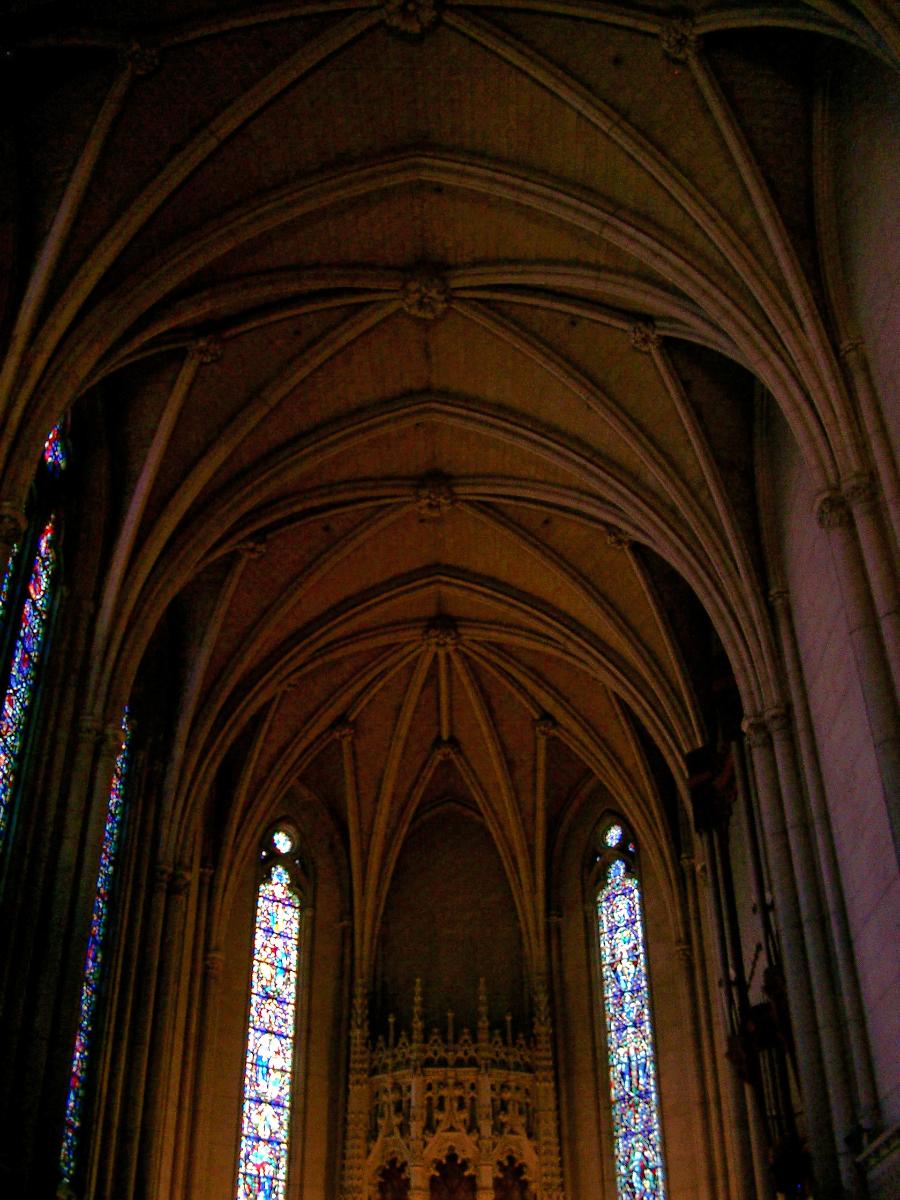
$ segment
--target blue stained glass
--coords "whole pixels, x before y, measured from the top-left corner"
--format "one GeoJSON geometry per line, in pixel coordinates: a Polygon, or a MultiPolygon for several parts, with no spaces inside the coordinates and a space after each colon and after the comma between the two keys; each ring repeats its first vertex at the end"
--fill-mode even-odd
{"type": "Polygon", "coordinates": [[[10,587],[12,580],[18,548],[18,544],[14,544],[11,548],[9,560],[0,585],[0,623],[5,620],[9,598],[10,587]]]}
{"type": "Polygon", "coordinates": [[[128,761],[130,731],[127,707],[121,721],[121,742],[115,763],[109,792],[103,840],[82,984],[79,1022],[71,1067],[60,1168],[63,1180],[70,1181],[74,1175],[78,1135],[81,1123],[91,1035],[103,957],[103,939],[107,923],[110,887],[121,835],[124,810],[124,784],[128,761]]]}
{"type": "Polygon", "coordinates": [[[20,620],[20,625],[13,652],[10,674],[0,716],[0,846],[5,838],[19,757],[25,730],[27,714],[33,697],[37,669],[47,625],[51,596],[51,583],[55,567],[54,526],[52,516],[40,536],[20,620]]]}
{"type": "Polygon", "coordinates": [[[666,1200],[661,1135],[640,890],[638,880],[622,859],[612,861],[597,903],[608,1047],[618,1200],[666,1200]]]}
{"type": "Polygon", "coordinates": [[[64,439],[58,422],[49,432],[45,441],[43,452],[43,459],[47,468],[53,476],[59,476],[67,464],[67,453],[64,439]]]}
{"type": "Polygon", "coordinates": [[[251,992],[243,1094],[242,1125],[236,1200],[284,1200],[286,1185],[300,922],[300,903],[285,867],[276,865],[260,886],[257,900],[251,992]]]}

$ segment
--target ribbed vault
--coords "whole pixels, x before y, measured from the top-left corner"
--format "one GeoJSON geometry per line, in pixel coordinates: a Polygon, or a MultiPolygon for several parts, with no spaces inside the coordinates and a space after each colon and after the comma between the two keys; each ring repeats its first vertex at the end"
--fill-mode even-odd
{"type": "MultiPolygon", "coordinates": [[[[226,861],[251,852],[260,817],[297,783],[319,796],[346,846],[352,884],[355,950],[364,973],[370,963],[394,863],[414,817],[451,763],[496,846],[520,917],[526,956],[541,969],[548,855],[577,790],[593,778],[626,807],[663,876],[672,876],[677,827],[662,810],[642,739],[649,737],[673,776],[703,736],[703,663],[688,662],[652,562],[664,560],[697,595],[726,651],[747,706],[780,702],[761,565],[751,454],[763,387],[781,408],[821,491],[861,469],[859,420],[825,315],[823,284],[796,216],[813,189],[806,134],[794,117],[809,80],[800,65],[776,86],[750,51],[773,37],[793,39],[799,62],[840,39],[890,59],[897,27],[882,5],[860,3],[667,6],[445,4],[427,29],[393,29],[382,4],[324,2],[208,11],[202,3],[83,5],[82,24],[46,37],[36,16],[18,19],[16,68],[30,101],[22,131],[35,140],[56,120],[27,236],[44,248],[21,305],[5,314],[12,335],[3,374],[3,503],[21,511],[37,446],[61,412],[99,411],[109,464],[110,498],[85,708],[102,719],[119,710],[148,654],[165,647],[164,613],[192,657],[178,694],[177,737],[161,800],[163,857],[179,858],[196,838],[211,839],[216,779],[227,769],[234,790],[215,851],[226,861]],[[797,155],[781,154],[781,177],[756,154],[748,101],[761,93],[797,155]],[[25,87],[28,70],[49,57],[60,66],[53,96],[25,87]],[[58,126],[69,95],[94,122],[58,126]]],[[[13,251],[27,234],[12,216],[3,234],[13,251]]]]}

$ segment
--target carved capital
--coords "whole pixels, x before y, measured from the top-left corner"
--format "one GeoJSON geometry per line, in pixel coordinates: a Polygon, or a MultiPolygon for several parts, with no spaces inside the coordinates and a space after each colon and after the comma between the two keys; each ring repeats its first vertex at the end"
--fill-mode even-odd
{"type": "Polygon", "coordinates": [[[552,736],[556,732],[557,726],[557,721],[549,714],[543,713],[535,720],[535,728],[537,735],[541,738],[546,739],[552,736]]]}
{"type": "Polygon", "coordinates": [[[172,872],[168,887],[171,895],[176,896],[180,896],[185,894],[189,886],[191,878],[191,872],[184,868],[178,868],[172,872]]]}
{"type": "Polygon", "coordinates": [[[859,335],[851,335],[841,342],[839,348],[839,354],[841,358],[848,359],[859,351],[864,347],[864,339],[859,335]]]}
{"type": "Polygon", "coordinates": [[[267,540],[263,537],[249,538],[236,544],[234,548],[239,555],[244,559],[253,560],[258,559],[264,556],[267,550],[267,540]]]}
{"type": "Polygon", "coordinates": [[[459,642],[459,633],[455,622],[450,616],[440,615],[432,619],[425,628],[423,636],[424,640],[428,645],[436,648],[447,649],[457,646],[459,642]]]}
{"type": "Polygon", "coordinates": [[[767,721],[762,715],[752,715],[744,718],[741,725],[743,731],[751,748],[759,748],[770,744],[771,739],[767,721]]]}
{"type": "Polygon", "coordinates": [[[440,519],[457,501],[448,477],[439,471],[432,471],[423,476],[416,486],[416,505],[420,521],[428,521],[440,519]]]}
{"type": "Polygon", "coordinates": [[[120,61],[123,67],[129,69],[136,76],[146,76],[159,68],[160,58],[159,48],[134,40],[120,49],[120,61]]]}
{"type": "Polygon", "coordinates": [[[97,742],[100,738],[103,727],[101,721],[96,717],[90,714],[83,714],[78,718],[77,729],[79,742],[92,744],[97,742]]]}
{"type": "Polygon", "coordinates": [[[699,42],[693,18],[685,16],[673,18],[660,30],[660,39],[663,50],[666,56],[673,61],[679,63],[686,62],[696,55],[699,46],[699,42]]]}
{"type": "Polygon", "coordinates": [[[189,346],[189,356],[199,364],[206,365],[216,362],[221,359],[223,351],[222,341],[213,335],[199,337],[189,346]]]}
{"type": "Polygon", "coordinates": [[[874,480],[868,472],[860,472],[848,478],[843,485],[843,494],[848,504],[853,508],[867,508],[874,504],[877,497],[877,490],[874,480]]]}
{"type": "Polygon", "coordinates": [[[7,501],[2,501],[0,505],[0,542],[10,548],[20,538],[27,525],[27,520],[25,515],[19,507],[7,501]]]}
{"type": "Polygon", "coordinates": [[[774,706],[765,710],[765,718],[770,734],[777,736],[783,735],[791,729],[791,719],[789,709],[785,706],[774,706]]]}
{"type": "Polygon", "coordinates": [[[412,37],[420,36],[436,25],[440,18],[441,0],[385,0],[383,7],[383,18],[387,26],[396,32],[412,37]]]}
{"type": "Polygon", "coordinates": [[[221,949],[215,948],[207,952],[204,965],[208,976],[213,979],[217,979],[221,975],[225,958],[224,952],[221,949]]]}
{"type": "Polygon", "coordinates": [[[332,734],[335,740],[344,743],[351,743],[355,734],[355,727],[353,723],[347,719],[343,719],[336,722],[332,729],[332,734]]]}
{"type": "Polygon", "coordinates": [[[790,598],[788,588],[781,586],[772,589],[769,594],[769,598],[773,606],[777,609],[785,609],[789,608],[790,598]]]}
{"type": "Polygon", "coordinates": [[[849,527],[852,522],[852,516],[849,504],[842,493],[836,490],[831,490],[823,495],[817,503],[816,512],[817,521],[823,529],[830,530],[849,527]]]}
{"type": "Polygon", "coordinates": [[[606,525],[605,530],[606,540],[608,545],[617,549],[627,549],[632,544],[632,540],[624,531],[617,527],[612,525],[606,525]]]}
{"type": "Polygon", "coordinates": [[[102,729],[102,748],[105,754],[110,757],[116,757],[122,749],[123,743],[123,734],[120,722],[110,722],[102,729]]]}
{"type": "Polygon", "coordinates": [[[675,944],[675,949],[677,957],[684,962],[690,962],[692,958],[692,952],[690,944],[685,939],[678,939],[675,944]]]}
{"type": "Polygon", "coordinates": [[[153,876],[154,882],[154,890],[158,892],[163,891],[167,888],[172,875],[172,868],[165,864],[157,863],[154,868],[153,876]]]}
{"type": "Polygon", "coordinates": [[[450,289],[445,277],[434,267],[423,266],[414,270],[404,281],[401,294],[401,304],[406,313],[421,320],[435,320],[444,314],[448,306],[450,295],[450,289]]]}
{"type": "Polygon", "coordinates": [[[661,340],[654,323],[649,321],[635,323],[629,330],[629,335],[632,347],[640,353],[651,353],[653,349],[659,347],[661,340]]]}

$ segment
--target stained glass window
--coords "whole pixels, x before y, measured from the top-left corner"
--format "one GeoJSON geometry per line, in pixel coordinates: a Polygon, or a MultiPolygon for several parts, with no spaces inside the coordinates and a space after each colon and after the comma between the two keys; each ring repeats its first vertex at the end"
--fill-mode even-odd
{"type": "MultiPolygon", "coordinates": [[[[260,884],[257,897],[248,1033],[243,1092],[242,1123],[236,1200],[284,1200],[286,1193],[289,1124],[292,1083],[301,905],[285,863],[276,860],[260,884]]],[[[271,840],[277,854],[285,854],[293,848],[293,839],[283,831],[277,831],[271,840]]]]}
{"type": "MultiPolygon", "coordinates": [[[[607,1034],[616,1175],[619,1200],[666,1200],[662,1147],[640,885],[631,863],[616,855],[604,869],[603,885],[596,897],[607,1034]]],[[[623,835],[620,828],[616,846],[623,835]]]]}
{"type": "Polygon", "coordinates": [[[0,846],[4,841],[9,819],[11,801],[28,712],[33,698],[37,670],[47,626],[51,597],[51,583],[56,563],[54,540],[54,522],[52,516],[40,534],[12,656],[12,663],[6,692],[0,712],[0,846]]]}
{"type": "Polygon", "coordinates": [[[65,442],[58,422],[49,432],[45,441],[43,452],[43,460],[52,475],[59,476],[67,464],[67,454],[65,442]]]}
{"type": "Polygon", "coordinates": [[[14,572],[16,558],[19,545],[15,544],[11,547],[10,556],[0,586],[0,624],[5,620],[10,594],[10,589],[14,572]]]}
{"type": "Polygon", "coordinates": [[[79,1017],[70,1075],[60,1167],[62,1179],[71,1181],[75,1169],[77,1142],[83,1107],[88,1059],[103,958],[103,941],[108,919],[110,889],[121,835],[124,811],[124,785],[128,762],[130,735],[127,707],[121,720],[121,740],[113,771],[108,798],[104,832],[82,983],[79,1017]]]}

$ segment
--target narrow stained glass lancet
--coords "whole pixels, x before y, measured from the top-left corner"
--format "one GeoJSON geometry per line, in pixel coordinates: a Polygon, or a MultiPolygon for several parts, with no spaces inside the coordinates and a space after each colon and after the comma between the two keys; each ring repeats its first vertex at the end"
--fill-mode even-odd
{"type": "Polygon", "coordinates": [[[78,1025],[71,1068],[60,1167],[62,1179],[70,1182],[75,1171],[78,1136],[81,1123],[90,1046],[103,958],[103,942],[108,920],[110,890],[121,836],[124,812],[124,788],[129,754],[130,728],[127,707],[121,721],[121,739],[109,791],[103,839],[84,969],[78,1025]]]}
{"type": "Polygon", "coordinates": [[[614,857],[605,869],[603,885],[596,897],[608,1047],[616,1175],[619,1200],[666,1200],[661,1134],[640,886],[631,864],[621,857],[614,857]]]}
{"type": "MultiPolygon", "coordinates": [[[[284,1200],[286,1193],[289,1125],[292,1083],[301,905],[285,864],[276,861],[266,874],[258,890],[257,899],[249,1017],[243,1093],[242,1122],[236,1200],[284,1200]]],[[[271,838],[276,854],[285,854],[294,846],[290,836],[279,830],[271,838]]]]}
{"type": "Polygon", "coordinates": [[[4,841],[9,821],[10,808],[27,718],[35,688],[37,669],[46,632],[51,599],[51,585],[56,562],[54,539],[54,522],[52,516],[39,537],[13,651],[10,673],[0,715],[0,847],[4,841]]]}
{"type": "Polygon", "coordinates": [[[52,427],[46,438],[43,451],[43,460],[51,475],[59,476],[67,464],[67,454],[66,447],[59,422],[52,427]]]}

